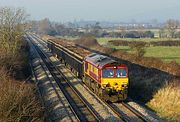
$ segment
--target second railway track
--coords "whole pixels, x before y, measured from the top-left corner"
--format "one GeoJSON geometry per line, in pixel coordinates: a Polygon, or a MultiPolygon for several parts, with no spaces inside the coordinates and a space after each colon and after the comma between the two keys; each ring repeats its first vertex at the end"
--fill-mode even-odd
{"type": "Polygon", "coordinates": [[[148,119],[138,111],[131,107],[131,106],[124,102],[119,102],[121,103],[107,103],[112,110],[118,115],[123,118],[124,121],[129,122],[150,122],[150,120],[148,119]]]}
{"type": "MultiPolygon", "coordinates": [[[[79,120],[80,121],[101,121],[101,118],[93,111],[91,106],[87,103],[85,99],[80,96],[76,90],[72,87],[71,86],[68,82],[63,74],[56,69],[48,58],[43,52],[31,38],[29,36],[29,38],[32,42],[42,59],[45,63],[47,67],[51,73],[54,79],[55,79],[63,93],[71,106],[71,107],[79,120]]],[[[38,43],[37,41],[36,43],[38,43]]]]}

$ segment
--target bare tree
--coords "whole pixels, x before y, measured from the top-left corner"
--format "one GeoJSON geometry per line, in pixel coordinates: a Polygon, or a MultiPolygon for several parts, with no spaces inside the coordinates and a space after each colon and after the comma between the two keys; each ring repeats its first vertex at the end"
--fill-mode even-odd
{"type": "Polygon", "coordinates": [[[176,20],[171,19],[167,20],[165,28],[166,28],[168,32],[168,36],[171,38],[174,38],[176,30],[178,23],[178,21],[176,20]]]}
{"type": "Polygon", "coordinates": [[[124,38],[126,34],[126,28],[122,26],[120,27],[121,37],[122,38],[124,38]]]}
{"type": "Polygon", "coordinates": [[[146,42],[141,42],[133,41],[133,42],[129,44],[129,46],[135,55],[136,56],[136,60],[137,58],[138,60],[144,56],[145,52],[145,48],[147,44],[146,42]]]}
{"type": "Polygon", "coordinates": [[[3,55],[9,55],[14,56],[17,50],[19,43],[20,45],[20,41],[22,38],[22,34],[23,36],[26,25],[25,27],[25,22],[28,15],[26,13],[24,9],[19,8],[15,9],[17,8],[2,7],[1,9],[0,7],[0,49],[1,55],[0,59],[3,55]]]}
{"type": "Polygon", "coordinates": [[[93,36],[100,37],[102,28],[101,27],[99,22],[96,22],[95,25],[92,25],[91,29],[92,27],[91,33],[93,36]]]}
{"type": "Polygon", "coordinates": [[[142,38],[144,34],[144,30],[145,32],[144,27],[144,26],[140,24],[139,24],[137,28],[137,29],[139,33],[140,38],[142,38]]]}
{"type": "Polygon", "coordinates": [[[51,23],[49,19],[47,18],[44,19],[40,21],[39,22],[38,33],[43,34],[48,34],[52,29],[51,23]]]}
{"type": "Polygon", "coordinates": [[[160,28],[159,31],[159,38],[163,38],[167,37],[167,35],[164,28],[160,28]]]}

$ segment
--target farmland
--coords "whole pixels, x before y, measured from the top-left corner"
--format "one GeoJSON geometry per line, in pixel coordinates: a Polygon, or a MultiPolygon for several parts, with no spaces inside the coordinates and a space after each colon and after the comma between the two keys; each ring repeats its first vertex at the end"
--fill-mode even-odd
{"type": "Polygon", "coordinates": [[[178,40],[176,41],[180,40],[179,38],[170,38],[172,39],[168,38],[111,38],[108,37],[104,38],[97,38],[97,39],[99,43],[104,45],[108,43],[108,41],[113,40],[118,40],[133,41],[143,41],[147,42],[158,41],[166,41],[170,40],[174,41],[178,40]]]}
{"type": "MultiPolygon", "coordinates": [[[[153,57],[158,58],[165,62],[172,62],[170,61],[174,60],[179,63],[180,63],[180,46],[152,46],[148,47],[145,47],[145,55],[143,56],[148,57],[153,57]]],[[[161,40],[165,41],[169,40],[168,38],[162,39],[152,39],[148,38],[136,39],[129,38],[131,39],[114,38],[98,38],[98,42],[102,45],[104,45],[113,48],[125,51],[125,52],[132,53],[132,52],[129,46],[120,46],[108,45],[108,41],[111,40],[117,40],[134,41],[143,41],[147,42],[158,41],[163,41],[161,40]]],[[[176,40],[180,40],[178,39],[170,39],[174,41],[176,40]]]]}
{"type": "MultiPolygon", "coordinates": [[[[180,47],[178,46],[170,46],[172,47],[164,46],[157,46],[153,47],[146,47],[145,50],[145,57],[154,57],[159,58],[164,61],[167,62],[171,62],[172,60],[176,60],[176,62],[180,63],[180,47]]],[[[130,50],[129,46],[109,46],[112,48],[118,49],[128,52],[128,53],[132,53],[131,48],[130,50]]]]}

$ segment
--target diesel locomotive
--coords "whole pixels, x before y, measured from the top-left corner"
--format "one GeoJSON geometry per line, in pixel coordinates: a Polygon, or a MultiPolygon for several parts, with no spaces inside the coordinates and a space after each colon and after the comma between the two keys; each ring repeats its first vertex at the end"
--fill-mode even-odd
{"type": "Polygon", "coordinates": [[[97,53],[93,53],[75,45],[61,44],[61,42],[57,43],[56,42],[52,40],[48,40],[47,43],[48,47],[51,51],[52,53],[56,55],[56,57],[60,59],[66,66],[70,68],[72,72],[76,74],[79,78],[82,78],[82,81],[98,95],[104,100],[113,102],[122,101],[126,99],[127,98],[128,86],[128,68],[126,65],[118,63],[118,62],[107,56],[102,55],[97,53]]]}

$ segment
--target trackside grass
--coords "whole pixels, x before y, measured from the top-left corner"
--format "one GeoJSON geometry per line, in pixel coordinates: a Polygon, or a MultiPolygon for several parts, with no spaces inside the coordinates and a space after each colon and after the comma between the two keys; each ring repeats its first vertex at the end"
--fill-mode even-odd
{"type": "Polygon", "coordinates": [[[168,120],[169,121],[178,121],[176,122],[180,121],[180,85],[178,84],[175,85],[177,86],[169,85],[168,85],[163,88],[162,88],[156,93],[155,94],[151,101],[148,103],[147,104],[149,107],[156,111],[157,111],[158,114],[162,117],[168,120]]]}

